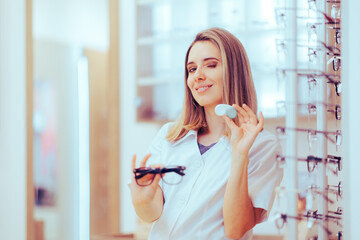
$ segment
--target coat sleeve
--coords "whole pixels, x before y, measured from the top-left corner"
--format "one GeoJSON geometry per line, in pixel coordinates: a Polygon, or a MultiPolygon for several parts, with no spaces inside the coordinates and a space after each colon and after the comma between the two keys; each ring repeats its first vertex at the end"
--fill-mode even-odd
{"type": "Polygon", "coordinates": [[[275,189],[281,182],[283,175],[283,170],[277,166],[276,155],[281,153],[281,147],[275,136],[268,132],[264,131],[259,134],[250,151],[249,155],[248,178],[248,187],[249,195],[255,208],[261,208],[265,210],[259,222],[262,222],[266,220],[273,204],[275,196],[275,189]]]}

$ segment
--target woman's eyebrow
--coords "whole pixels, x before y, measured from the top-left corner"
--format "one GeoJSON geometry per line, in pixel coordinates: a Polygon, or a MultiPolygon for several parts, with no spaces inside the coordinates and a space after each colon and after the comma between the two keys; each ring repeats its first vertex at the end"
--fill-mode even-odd
{"type": "Polygon", "coordinates": [[[193,60],[192,62],[188,62],[187,65],[188,66],[192,64],[194,64],[193,60]]]}
{"type": "Polygon", "coordinates": [[[210,58],[205,58],[203,61],[213,60],[220,61],[218,58],[214,57],[208,57],[210,58]]]}
{"type": "MultiPolygon", "coordinates": [[[[218,58],[214,57],[210,57],[209,58],[205,58],[203,59],[204,63],[206,61],[212,60],[215,60],[220,62],[220,60],[218,58]]],[[[192,61],[190,62],[189,63],[188,61],[187,66],[195,63],[192,61]]]]}

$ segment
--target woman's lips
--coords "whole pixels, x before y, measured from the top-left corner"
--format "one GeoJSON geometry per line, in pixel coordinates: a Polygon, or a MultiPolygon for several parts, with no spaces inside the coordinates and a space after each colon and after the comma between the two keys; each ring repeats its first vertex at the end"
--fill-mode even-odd
{"type": "Polygon", "coordinates": [[[197,93],[201,93],[204,92],[211,87],[213,86],[211,85],[206,85],[198,87],[195,89],[197,93]]]}

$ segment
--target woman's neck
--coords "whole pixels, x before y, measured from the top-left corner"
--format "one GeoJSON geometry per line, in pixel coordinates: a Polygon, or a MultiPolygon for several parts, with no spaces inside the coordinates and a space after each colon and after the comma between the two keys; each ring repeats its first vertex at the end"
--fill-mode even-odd
{"type": "Polygon", "coordinates": [[[205,108],[205,116],[207,124],[207,128],[203,131],[199,133],[198,138],[198,142],[206,146],[218,141],[224,134],[226,125],[224,119],[216,114],[214,108],[205,108]]]}

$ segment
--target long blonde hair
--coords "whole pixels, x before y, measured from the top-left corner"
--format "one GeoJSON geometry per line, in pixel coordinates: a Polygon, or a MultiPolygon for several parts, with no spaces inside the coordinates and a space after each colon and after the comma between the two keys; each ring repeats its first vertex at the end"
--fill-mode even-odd
{"type": "MultiPolygon", "coordinates": [[[[183,137],[191,130],[207,129],[207,127],[204,108],[197,103],[193,97],[190,90],[187,85],[188,71],[186,66],[188,61],[188,57],[191,49],[196,42],[201,41],[210,41],[220,50],[223,68],[223,103],[231,105],[234,104],[242,105],[244,103],[248,105],[256,114],[257,110],[257,103],[256,94],[251,72],[250,66],[246,52],[240,41],[231,33],[221,28],[210,28],[197,34],[194,40],[187,51],[185,59],[185,97],[182,111],[179,117],[169,130],[166,137],[169,142],[175,142],[183,137]]],[[[227,128],[225,135],[229,136],[229,132],[227,128]]],[[[234,120],[238,123],[237,119],[234,120]]]]}

